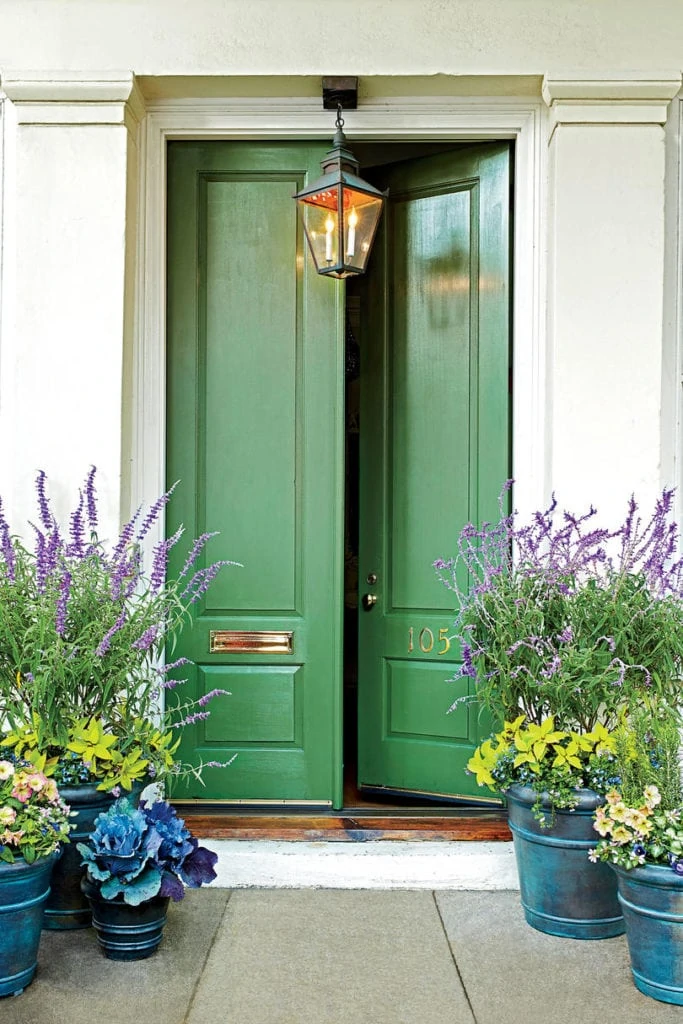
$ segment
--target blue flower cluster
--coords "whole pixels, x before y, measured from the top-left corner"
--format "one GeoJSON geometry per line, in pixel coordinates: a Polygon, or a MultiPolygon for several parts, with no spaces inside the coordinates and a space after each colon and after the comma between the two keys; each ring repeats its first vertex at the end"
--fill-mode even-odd
{"type": "Polygon", "coordinates": [[[160,800],[134,808],[127,798],[121,798],[95,820],[95,827],[87,842],[77,844],[89,881],[97,887],[103,899],[122,898],[125,903],[135,906],[158,895],[171,897],[175,902],[183,898],[185,886],[196,888],[216,878],[215,866],[218,855],[199,845],[169,802],[160,800]]]}

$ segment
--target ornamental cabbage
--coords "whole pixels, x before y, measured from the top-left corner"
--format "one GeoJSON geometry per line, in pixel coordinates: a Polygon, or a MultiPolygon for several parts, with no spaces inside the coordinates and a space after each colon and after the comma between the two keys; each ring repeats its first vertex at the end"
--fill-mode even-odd
{"type": "Polygon", "coordinates": [[[87,843],[77,844],[88,879],[99,891],[101,897],[108,900],[121,899],[129,905],[137,905],[158,895],[171,897],[175,902],[183,898],[185,886],[197,887],[215,879],[216,854],[200,846],[174,808],[165,801],[143,802],[137,810],[125,798],[121,798],[97,818],[87,843]]]}

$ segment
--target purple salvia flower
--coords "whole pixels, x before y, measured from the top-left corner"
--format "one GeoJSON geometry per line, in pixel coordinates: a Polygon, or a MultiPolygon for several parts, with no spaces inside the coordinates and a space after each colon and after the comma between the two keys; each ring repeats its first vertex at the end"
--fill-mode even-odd
{"type": "Polygon", "coordinates": [[[546,668],[541,670],[540,674],[545,678],[552,678],[561,668],[561,660],[557,654],[552,659],[550,663],[546,668]]]}
{"type": "Polygon", "coordinates": [[[187,682],[187,679],[183,679],[179,680],[175,679],[169,679],[171,680],[166,680],[161,683],[162,689],[167,690],[173,690],[178,686],[183,684],[187,682]]]}
{"type": "Polygon", "coordinates": [[[35,482],[40,518],[42,525],[47,532],[53,527],[54,517],[49,508],[49,500],[46,495],[45,486],[47,477],[44,470],[40,470],[35,482]]]}
{"type": "Polygon", "coordinates": [[[67,551],[67,555],[82,558],[85,556],[85,525],[83,519],[84,496],[82,491],[79,490],[79,502],[76,508],[70,515],[70,534],[71,542],[68,546],[67,551]]]}
{"type": "Polygon", "coordinates": [[[574,637],[573,632],[571,626],[568,626],[558,634],[557,639],[558,643],[571,643],[574,637]]]}
{"type": "Polygon", "coordinates": [[[215,696],[224,695],[230,696],[230,692],[223,689],[218,689],[218,688],[210,691],[199,698],[196,703],[200,707],[205,707],[215,696]]]}
{"type": "Polygon", "coordinates": [[[30,523],[36,534],[36,547],[35,551],[36,571],[36,584],[37,588],[40,593],[44,592],[47,578],[50,572],[49,560],[47,550],[47,544],[45,534],[34,525],[30,523]]]}
{"type": "Polygon", "coordinates": [[[0,546],[5,564],[8,578],[13,582],[15,581],[16,569],[16,554],[12,542],[8,524],[5,518],[2,502],[0,498],[0,546]]]}
{"type": "Polygon", "coordinates": [[[64,633],[66,622],[66,617],[72,577],[68,570],[65,570],[60,583],[59,596],[57,601],[55,617],[55,625],[56,631],[61,637],[64,633]]]}
{"type": "Polygon", "coordinates": [[[112,639],[117,632],[122,629],[126,621],[127,615],[127,609],[124,607],[115,623],[107,632],[102,639],[95,652],[97,657],[102,658],[110,648],[112,639]]]}
{"type": "Polygon", "coordinates": [[[162,675],[174,670],[176,668],[185,665],[189,665],[193,663],[187,657],[182,657],[173,662],[160,667],[156,671],[162,675]]]}
{"type": "Polygon", "coordinates": [[[224,560],[220,560],[208,567],[197,571],[190,580],[187,586],[180,596],[182,600],[188,600],[190,604],[195,602],[206,592],[218,573],[221,567],[226,565],[239,566],[241,567],[241,563],[224,560]]]}
{"type": "Polygon", "coordinates": [[[212,532],[206,532],[196,539],[185,563],[178,577],[179,580],[185,577],[193,565],[202,549],[210,538],[218,535],[217,531],[212,532]]]}
{"type": "Polygon", "coordinates": [[[146,629],[144,633],[132,643],[132,647],[141,651],[146,651],[153,645],[160,631],[160,627],[158,624],[154,624],[146,629]]]}
{"type": "Polygon", "coordinates": [[[168,502],[179,481],[176,481],[167,492],[159,497],[150,508],[139,530],[136,538],[137,542],[142,541],[157,520],[161,512],[168,502]]]}
{"type": "Polygon", "coordinates": [[[131,519],[126,523],[121,532],[112,553],[111,560],[114,563],[118,562],[125,553],[127,548],[132,542],[137,522],[142,510],[142,506],[139,506],[131,519]]]}
{"type": "Polygon", "coordinates": [[[610,652],[615,652],[616,646],[614,638],[610,636],[603,635],[597,638],[599,639],[595,642],[600,644],[600,641],[605,641],[607,644],[610,652]]]}
{"type": "Polygon", "coordinates": [[[91,534],[96,532],[97,528],[97,508],[96,491],[94,481],[96,471],[96,467],[92,466],[86,479],[85,488],[88,524],[91,534]]]}
{"type": "Polygon", "coordinates": [[[154,551],[153,565],[150,576],[150,591],[154,593],[158,592],[165,584],[168,555],[171,549],[179,540],[183,532],[184,528],[181,526],[172,537],[160,542],[155,546],[154,551]]]}
{"type": "Polygon", "coordinates": [[[204,720],[210,717],[210,713],[206,711],[194,712],[188,715],[183,719],[174,724],[172,728],[180,728],[197,723],[199,721],[204,720]]]}

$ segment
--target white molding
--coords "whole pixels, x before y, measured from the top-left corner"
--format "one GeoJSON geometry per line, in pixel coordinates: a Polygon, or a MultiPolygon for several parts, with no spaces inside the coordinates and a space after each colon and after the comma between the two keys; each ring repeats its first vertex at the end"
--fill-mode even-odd
{"type": "Polygon", "coordinates": [[[15,106],[17,124],[56,127],[76,125],[111,125],[124,124],[133,133],[145,114],[144,99],[132,72],[94,72],[20,71],[7,70],[2,73],[2,92],[15,106]]]}
{"type": "Polygon", "coordinates": [[[633,72],[598,79],[587,74],[545,76],[542,89],[543,98],[550,109],[551,133],[558,124],[602,125],[607,124],[633,125],[654,124],[664,125],[667,121],[670,102],[678,93],[681,87],[681,72],[677,71],[655,74],[633,72]]]}
{"type": "Polygon", "coordinates": [[[661,422],[662,456],[661,485],[676,487],[674,502],[676,522],[680,524],[683,518],[683,475],[681,466],[683,455],[683,278],[681,271],[683,258],[683,95],[673,101],[670,117],[666,127],[667,156],[665,205],[666,213],[666,250],[665,254],[663,364],[662,369],[662,413],[661,422]]]}
{"type": "MultiPolygon", "coordinates": [[[[545,256],[544,223],[546,112],[541,100],[437,97],[408,99],[376,99],[347,114],[345,128],[349,139],[406,140],[429,139],[516,140],[513,330],[513,348],[515,391],[513,409],[513,473],[516,479],[515,504],[523,515],[541,506],[546,498],[545,256]]],[[[142,134],[140,177],[140,224],[133,408],[133,436],[131,498],[133,506],[154,500],[165,487],[165,362],[166,142],[171,139],[236,139],[331,138],[330,112],[321,110],[319,99],[253,99],[164,101],[149,106],[142,134]]]]}

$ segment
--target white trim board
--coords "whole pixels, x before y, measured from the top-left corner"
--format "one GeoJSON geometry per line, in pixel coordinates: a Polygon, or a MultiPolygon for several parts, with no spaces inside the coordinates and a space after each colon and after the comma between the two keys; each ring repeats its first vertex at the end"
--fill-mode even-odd
{"type": "MultiPolygon", "coordinates": [[[[547,494],[548,442],[546,435],[545,282],[544,206],[547,111],[541,100],[441,97],[406,99],[375,99],[346,114],[346,130],[351,146],[354,140],[483,140],[514,139],[515,145],[513,345],[514,400],[513,405],[513,474],[516,480],[515,505],[523,516],[544,505],[547,494]]],[[[333,115],[321,109],[319,99],[242,99],[163,101],[149,107],[141,135],[137,303],[134,357],[131,506],[155,500],[165,487],[166,185],[166,142],[172,139],[331,139],[333,132],[333,115]]]]}
{"type": "Polygon", "coordinates": [[[251,840],[201,840],[203,844],[218,854],[217,879],[212,885],[223,888],[316,888],[349,889],[515,890],[519,887],[512,842],[416,842],[406,841],[349,843],[345,842],[302,842],[251,840]]]}

